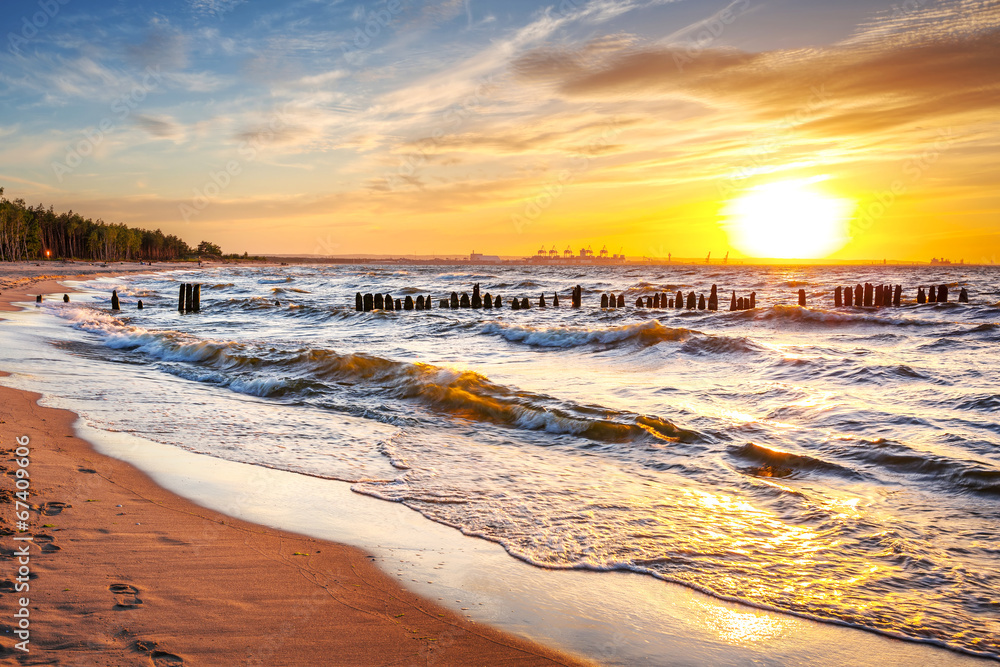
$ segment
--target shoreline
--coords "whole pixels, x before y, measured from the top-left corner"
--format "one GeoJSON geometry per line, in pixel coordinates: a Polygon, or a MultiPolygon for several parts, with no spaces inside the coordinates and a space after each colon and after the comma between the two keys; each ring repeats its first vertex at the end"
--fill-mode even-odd
{"type": "MultiPolygon", "coordinates": [[[[403,588],[375,565],[372,557],[360,549],[239,520],[201,506],[168,491],[131,464],[99,453],[75,433],[76,413],[39,405],[39,394],[0,385],[1,450],[11,471],[15,437],[30,437],[30,534],[35,537],[30,555],[30,592],[14,593],[12,584],[0,591],[12,604],[22,595],[30,595],[30,654],[13,649],[19,639],[6,631],[1,642],[2,656],[33,664],[42,656],[63,663],[91,660],[109,664],[133,664],[144,655],[157,664],[268,664],[312,664],[335,655],[338,664],[457,664],[582,665],[590,663],[466,619],[403,588]]],[[[2,290],[0,308],[47,290],[73,292],[56,281],[92,277],[78,274],[62,277],[48,276],[2,290]]],[[[13,530],[15,499],[4,493],[2,530],[13,530]]],[[[12,550],[4,549],[5,578],[11,577],[12,550]]],[[[4,476],[3,490],[14,492],[14,477],[4,476]]]]}
{"type": "MultiPolygon", "coordinates": [[[[613,664],[744,664],[751,659],[771,664],[802,660],[823,666],[857,662],[861,656],[879,656],[879,664],[979,664],[982,659],[909,640],[898,640],[870,631],[812,621],[708,597],[684,587],[629,573],[539,569],[512,558],[500,547],[431,522],[406,507],[355,494],[346,483],[334,483],[335,492],[321,488],[330,482],[197,454],[136,438],[123,447],[114,442],[129,438],[124,434],[95,431],[78,423],[77,430],[89,447],[110,457],[111,462],[127,461],[162,492],[259,527],[264,525],[340,545],[352,545],[384,562],[382,573],[394,584],[390,570],[407,570],[406,577],[418,577],[406,586],[427,601],[438,596],[486,599],[486,606],[469,611],[482,625],[533,637],[534,641],[613,664]],[[451,572],[434,566],[421,556],[458,562],[451,572]],[[339,507],[338,517],[324,517],[319,507],[339,507]],[[163,451],[146,455],[146,447],[163,451]]],[[[444,602],[455,615],[459,606],[444,602]]]]}

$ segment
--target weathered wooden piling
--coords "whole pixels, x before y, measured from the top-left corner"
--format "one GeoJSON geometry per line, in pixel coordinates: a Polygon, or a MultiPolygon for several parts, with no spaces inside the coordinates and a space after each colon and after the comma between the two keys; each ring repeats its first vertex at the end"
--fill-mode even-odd
{"type": "Polygon", "coordinates": [[[696,295],[694,291],[691,291],[687,297],[686,308],[689,310],[694,310],[696,306],[696,295]]]}
{"type": "Polygon", "coordinates": [[[111,310],[120,310],[120,301],[116,290],[113,290],[111,298],[111,310]]]}
{"type": "Polygon", "coordinates": [[[873,307],[874,299],[874,289],[873,285],[869,283],[865,283],[863,290],[863,299],[864,307],[873,307]]]}
{"type": "Polygon", "coordinates": [[[937,295],[937,291],[935,286],[931,285],[928,289],[927,299],[928,303],[934,303],[938,301],[937,295]]]}
{"type": "Polygon", "coordinates": [[[64,294],[63,297],[63,299],[64,303],[68,303],[70,300],[68,294],[64,294]]]}
{"type": "Polygon", "coordinates": [[[375,293],[373,299],[373,309],[380,310],[384,309],[385,305],[384,294],[375,293]]]}
{"type": "Polygon", "coordinates": [[[881,284],[874,287],[874,307],[882,307],[884,300],[884,288],[881,284]]]}
{"type": "Polygon", "coordinates": [[[363,298],[360,292],[356,292],[355,305],[356,311],[360,312],[363,311],[363,298]]]}
{"type": "Polygon", "coordinates": [[[453,309],[459,309],[459,298],[457,292],[452,291],[450,298],[450,307],[453,309]]]}
{"type": "Polygon", "coordinates": [[[482,308],[482,299],[480,293],[480,286],[477,282],[473,287],[473,292],[471,300],[471,307],[477,309],[482,308]]]}
{"type": "Polygon", "coordinates": [[[655,293],[653,299],[653,307],[658,309],[661,307],[660,300],[660,293],[655,293]]]}
{"type": "Polygon", "coordinates": [[[863,287],[859,284],[857,284],[854,289],[854,307],[861,307],[863,303],[863,287]]]}
{"type": "Polygon", "coordinates": [[[625,306],[625,300],[624,293],[618,295],[617,300],[617,307],[620,308],[624,308],[625,306]]]}
{"type": "Polygon", "coordinates": [[[394,310],[398,311],[401,310],[402,304],[401,299],[397,298],[396,298],[394,302],[394,310]]]}
{"type": "Polygon", "coordinates": [[[602,294],[601,299],[601,308],[608,308],[609,300],[609,298],[607,294],[602,294]]]}
{"type": "Polygon", "coordinates": [[[960,291],[958,299],[958,302],[963,303],[968,303],[969,301],[967,289],[963,287],[960,291]]]}
{"type": "Polygon", "coordinates": [[[281,305],[280,300],[276,299],[274,302],[274,305],[278,307],[281,305]]]}
{"type": "Polygon", "coordinates": [[[916,299],[918,304],[926,304],[927,298],[923,287],[919,287],[916,299]]]}
{"type": "Polygon", "coordinates": [[[698,301],[698,310],[704,310],[707,308],[707,304],[706,299],[704,294],[700,294],[698,301]]]}
{"type": "Polygon", "coordinates": [[[732,294],[730,306],[730,312],[738,310],[738,301],[734,290],[732,294]]]}
{"type": "Polygon", "coordinates": [[[744,297],[738,297],[737,300],[737,310],[745,310],[747,305],[745,301],[744,297]]]}
{"type": "Polygon", "coordinates": [[[490,293],[486,293],[483,299],[483,308],[488,309],[493,309],[493,301],[490,293]]]}
{"type": "Polygon", "coordinates": [[[498,295],[498,296],[495,297],[494,304],[494,308],[502,308],[502,297],[498,295]]]}
{"type": "Polygon", "coordinates": [[[806,294],[805,290],[800,288],[798,291],[798,304],[801,308],[806,306],[806,294]]]}
{"type": "Polygon", "coordinates": [[[514,310],[520,310],[520,303],[518,299],[514,298],[511,302],[511,309],[514,310]]]}
{"type": "Polygon", "coordinates": [[[384,296],[384,310],[400,310],[401,303],[399,299],[394,299],[391,294],[387,293],[384,296]]]}
{"type": "Polygon", "coordinates": [[[367,292],[363,297],[363,311],[366,312],[373,310],[374,304],[373,295],[367,292]]]}
{"type": "Polygon", "coordinates": [[[901,307],[902,290],[902,286],[897,284],[894,289],[893,304],[894,307],[901,307]]]}
{"type": "Polygon", "coordinates": [[[640,308],[644,307],[644,303],[642,297],[637,297],[635,304],[636,308],[640,308]]]}
{"type": "Polygon", "coordinates": [[[645,299],[645,305],[648,309],[653,307],[653,301],[652,297],[648,296],[645,299]]]}
{"type": "Polygon", "coordinates": [[[521,301],[521,309],[529,309],[530,305],[529,301],[527,297],[523,297],[521,301]]]}
{"type": "Polygon", "coordinates": [[[853,304],[853,291],[850,286],[843,288],[843,305],[850,308],[853,304]]]}
{"type": "Polygon", "coordinates": [[[943,284],[938,287],[937,294],[937,302],[942,303],[946,303],[949,301],[949,297],[948,286],[943,284]]]}
{"type": "Polygon", "coordinates": [[[543,308],[547,307],[545,298],[544,293],[540,295],[540,296],[538,304],[539,307],[543,308]]]}
{"type": "Polygon", "coordinates": [[[608,307],[613,309],[617,307],[617,299],[614,293],[609,293],[608,298],[608,307]]]}
{"type": "Polygon", "coordinates": [[[580,308],[582,305],[582,289],[580,285],[577,285],[573,291],[573,298],[572,307],[576,308],[580,308]]]}
{"type": "Polygon", "coordinates": [[[183,283],[179,287],[178,307],[178,311],[183,312],[184,310],[184,306],[185,288],[183,283]]]}
{"type": "Polygon", "coordinates": [[[756,306],[756,293],[757,292],[753,291],[750,294],[749,299],[749,303],[748,307],[753,310],[756,306]]]}
{"type": "Polygon", "coordinates": [[[194,290],[192,284],[185,284],[185,311],[190,312],[194,311],[194,301],[193,294],[194,290]]]}
{"type": "Polygon", "coordinates": [[[36,295],[36,304],[38,304],[42,303],[42,295],[36,295]]]}
{"type": "Polygon", "coordinates": [[[450,304],[448,299],[441,299],[439,302],[439,308],[446,309],[450,308],[450,304]]]}
{"type": "Polygon", "coordinates": [[[405,298],[403,305],[403,309],[409,311],[414,310],[414,301],[411,296],[407,295],[405,298]]]}
{"type": "Polygon", "coordinates": [[[142,310],[144,309],[144,305],[142,300],[140,298],[137,303],[137,308],[138,310],[142,310]]]}
{"type": "Polygon", "coordinates": [[[432,305],[431,296],[426,294],[424,302],[425,310],[429,310],[432,309],[432,305]]]}
{"type": "Polygon", "coordinates": [[[424,299],[423,295],[418,295],[418,296],[415,303],[416,310],[424,310],[424,299]]]}
{"type": "Polygon", "coordinates": [[[559,307],[559,301],[558,294],[554,293],[552,302],[552,306],[555,307],[559,307]]]}
{"type": "Polygon", "coordinates": [[[460,298],[460,302],[459,304],[461,308],[470,308],[471,304],[470,298],[468,293],[463,292],[460,298]]]}
{"type": "Polygon", "coordinates": [[[201,288],[201,284],[194,284],[194,304],[193,308],[195,312],[200,312],[200,304],[201,288]]]}
{"type": "Polygon", "coordinates": [[[843,304],[843,291],[841,286],[837,286],[834,293],[835,307],[841,307],[843,304]]]}
{"type": "Polygon", "coordinates": [[[675,306],[675,302],[674,298],[670,298],[669,300],[668,307],[670,308],[674,308],[675,306]]]}
{"type": "Polygon", "coordinates": [[[713,284],[711,288],[711,291],[708,302],[708,310],[718,311],[718,294],[717,285],[713,284]]]}

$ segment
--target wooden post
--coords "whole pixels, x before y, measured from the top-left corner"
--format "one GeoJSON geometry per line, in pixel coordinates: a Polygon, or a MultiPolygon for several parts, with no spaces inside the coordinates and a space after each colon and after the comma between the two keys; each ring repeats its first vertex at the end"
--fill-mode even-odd
{"type": "Polygon", "coordinates": [[[737,302],[737,310],[742,310],[746,309],[746,305],[744,297],[738,297],[737,302]]]}
{"type": "Polygon", "coordinates": [[[612,293],[609,293],[608,298],[608,307],[613,309],[616,308],[617,302],[616,296],[612,293]]]}
{"type": "Polygon", "coordinates": [[[116,290],[113,290],[111,298],[111,306],[112,310],[120,310],[120,301],[116,290]]]}
{"type": "Polygon", "coordinates": [[[707,306],[706,300],[704,294],[700,294],[699,296],[698,303],[698,309],[700,310],[704,310],[708,307],[707,306]]]}
{"type": "Polygon", "coordinates": [[[653,307],[658,309],[661,307],[660,302],[660,295],[659,293],[655,293],[653,299],[653,307]]]}
{"type": "Polygon", "coordinates": [[[401,304],[401,299],[397,298],[396,297],[394,304],[394,310],[398,311],[401,310],[402,302],[401,304]]]}
{"type": "Polygon", "coordinates": [[[545,297],[543,292],[540,296],[538,304],[539,307],[543,308],[547,307],[545,297]]]}
{"type": "Polygon", "coordinates": [[[482,308],[482,299],[480,293],[480,286],[477,282],[473,287],[473,293],[471,301],[471,307],[477,309],[482,308]]]}
{"type": "Polygon", "coordinates": [[[845,287],[843,290],[843,295],[844,299],[843,301],[843,305],[850,308],[853,304],[853,289],[849,287],[845,287]]]}
{"type": "Polygon", "coordinates": [[[459,309],[459,299],[457,293],[453,291],[450,297],[450,307],[453,309],[459,309]]]}
{"type": "Polygon", "coordinates": [[[749,306],[747,306],[751,309],[754,309],[756,307],[755,303],[756,297],[756,293],[757,292],[753,291],[750,293],[749,300],[749,306]]]}
{"type": "Polygon", "coordinates": [[[969,303],[968,293],[966,288],[962,287],[960,291],[958,299],[958,302],[963,303],[969,303]]]}
{"type": "Polygon", "coordinates": [[[470,298],[468,293],[463,292],[460,298],[460,308],[469,308],[471,305],[470,298]]]}
{"type": "Polygon", "coordinates": [[[918,287],[917,302],[919,304],[925,304],[927,300],[925,292],[923,287],[918,287]]]}
{"type": "Polygon", "coordinates": [[[859,284],[857,284],[854,289],[854,307],[861,307],[863,304],[863,287],[859,284]]]}
{"type": "Polygon", "coordinates": [[[580,308],[582,305],[582,289],[580,285],[578,285],[574,288],[573,295],[573,308],[580,308]]]}
{"type": "Polygon", "coordinates": [[[552,304],[553,307],[559,307],[559,302],[558,293],[554,293],[552,304]]]}
{"type": "Polygon", "coordinates": [[[439,308],[446,309],[450,308],[450,304],[448,299],[441,299],[439,303],[439,308]]]}
{"type": "Polygon", "coordinates": [[[200,302],[201,284],[194,284],[194,312],[200,312],[200,302]]]}
{"type": "Polygon", "coordinates": [[[523,297],[521,301],[521,309],[529,309],[530,305],[527,297],[523,297]]]}
{"type": "Polygon", "coordinates": [[[511,309],[514,310],[519,310],[520,308],[520,303],[518,299],[514,297],[511,302],[511,309]]]}
{"type": "Polygon", "coordinates": [[[392,295],[388,293],[384,295],[384,309],[390,311],[394,310],[394,303],[392,295]]]}
{"type": "Polygon", "coordinates": [[[635,305],[638,309],[643,307],[643,302],[642,297],[637,297],[635,304],[635,305]]]}
{"type": "Polygon", "coordinates": [[[68,294],[64,294],[63,298],[63,302],[67,304],[70,300],[68,294]]]}
{"type": "Polygon", "coordinates": [[[675,306],[675,302],[674,298],[670,298],[668,307],[670,308],[674,308],[675,306]]]}
{"type": "Polygon", "coordinates": [[[601,308],[608,308],[609,300],[609,299],[607,294],[602,294],[601,297],[601,308]]]}
{"type": "Polygon", "coordinates": [[[804,289],[798,289],[798,304],[801,308],[806,306],[806,293],[804,289]]]}
{"type": "Polygon", "coordinates": [[[928,295],[927,299],[929,303],[936,303],[937,299],[936,287],[932,285],[928,289],[928,295]]]}
{"type": "Polygon", "coordinates": [[[620,308],[624,308],[625,306],[625,302],[624,293],[618,295],[617,300],[617,307],[620,308]]]}
{"type": "Polygon", "coordinates": [[[380,310],[384,309],[384,295],[376,293],[373,298],[373,309],[380,310]]]}
{"type": "Polygon", "coordinates": [[[185,288],[182,283],[179,287],[178,312],[183,312],[184,308],[185,288]]]}
{"type": "Polygon", "coordinates": [[[428,310],[432,309],[432,304],[431,297],[432,296],[428,295],[425,298],[424,305],[426,310],[428,310]]]}
{"type": "Polygon", "coordinates": [[[415,303],[416,310],[420,311],[424,309],[424,299],[423,295],[418,295],[418,296],[415,303]]]}
{"type": "Polygon", "coordinates": [[[193,284],[185,284],[185,311],[190,313],[193,309],[193,284]]]}
{"type": "Polygon", "coordinates": [[[138,310],[142,310],[144,309],[144,305],[142,300],[140,298],[137,303],[137,308],[138,310]]]}
{"type": "Polygon", "coordinates": [[[366,293],[363,298],[363,312],[370,312],[373,308],[373,295],[369,293],[366,293]]]}
{"type": "Polygon", "coordinates": [[[872,307],[874,298],[874,290],[873,286],[869,283],[865,283],[863,291],[863,299],[864,307],[872,307]]]}
{"type": "Polygon", "coordinates": [[[495,297],[494,304],[494,308],[502,308],[502,297],[498,295],[498,296],[495,297]]]}
{"type": "Polygon", "coordinates": [[[841,307],[843,302],[842,286],[837,286],[835,290],[834,296],[835,302],[835,307],[841,307]]]}
{"type": "Polygon", "coordinates": [[[403,304],[403,309],[409,311],[414,310],[414,302],[411,295],[407,295],[403,304]]]}
{"type": "Polygon", "coordinates": [[[718,311],[718,296],[717,285],[713,284],[711,288],[711,291],[708,302],[708,310],[718,311]]]}
{"type": "Polygon", "coordinates": [[[900,307],[901,305],[902,290],[902,286],[897,284],[894,291],[893,304],[894,307],[900,307]]]}
{"type": "Polygon", "coordinates": [[[730,312],[738,310],[738,303],[735,291],[733,291],[730,306],[730,312]]]}
{"type": "Polygon", "coordinates": [[[695,309],[696,305],[696,295],[692,290],[688,295],[687,300],[686,307],[689,311],[695,309]]]}
{"type": "Polygon", "coordinates": [[[882,307],[884,299],[884,288],[881,284],[874,287],[874,307],[882,307]]]}
{"type": "Polygon", "coordinates": [[[937,302],[947,303],[949,299],[948,286],[945,284],[943,284],[938,287],[937,296],[937,302]]]}
{"type": "Polygon", "coordinates": [[[356,311],[360,312],[363,311],[363,298],[360,292],[356,293],[355,305],[356,311]]]}
{"type": "Polygon", "coordinates": [[[647,296],[645,302],[645,306],[648,308],[652,308],[653,304],[653,300],[652,297],[647,296]]]}
{"type": "Polygon", "coordinates": [[[483,299],[483,308],[488,309],[493,309],[493,301],[490,293],[486,293],[483,299]]]}

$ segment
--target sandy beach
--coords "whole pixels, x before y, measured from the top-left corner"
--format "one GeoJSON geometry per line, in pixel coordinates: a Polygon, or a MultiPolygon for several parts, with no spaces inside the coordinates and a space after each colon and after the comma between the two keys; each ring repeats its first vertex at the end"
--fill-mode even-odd
{"type": "MultiPolygon", "coordinates": [[[[294,665],[313,664],[366,665],[492,664],[503,665],[585,664],[570,657],[470,621],[409,592],[381,572],[370,557],[361,550],[243,522],[206,509],[163,490],[132,465],[101,455],[74,434],[75,413],[38,406],[39,395],[0,387],[0,417],[5,474],[2,484],[4,559],[9,564],[2,583],[5,608],[12,608],[21,596],[30,596],[30,653],[18,651],[10,619],[4,619],[3,659],[14,664],[294,665]],[[14,532],[14,438],[30,439],[30,519],[27,533],[14,532]],[[29,591],[14,593],[11,536],[31,535],[29,591]]],[[[71,292],[56,282],[61,277],[83,278],[77,265],[55,269],[49,265],[4,272],[1,308],[12,310],[11,301],[32,300],[36,293],[71,292]]],[[[156,267],[117,265],[113,272],[150,271],[156,267]]]]}

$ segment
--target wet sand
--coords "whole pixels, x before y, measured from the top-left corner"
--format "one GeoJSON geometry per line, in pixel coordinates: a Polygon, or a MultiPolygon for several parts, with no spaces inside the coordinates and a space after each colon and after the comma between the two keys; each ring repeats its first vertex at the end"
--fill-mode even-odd
{"type": "MultiPolygon", "coordinates": [[[[30,438],[30,519],[27,533],[15,532],[14,479],[9,473],[0,480],[0,528],[5,536],[0,593],[3,609],[14,609],[19,597],[30,597],[30,653],[16,651],[11,617],[4,618],[0,654],[9,664],[198,665],[407,665],[414,664],[571,665],[587,663],[461,617],[402,588],[376,567],[371,556],[358,549],[241,521],[204,508],[162,489],[132,465],[101,455],[74,433],[75,413],[37,405],[38,394],[0,387],[0,450],[6,471],[14,471],[14,437],[30,438]],[[15,564],[11,537],[31,535],[29,592],[14,592],[15,564]]],[[[31,301],[37,293],[72,292],[54,281],[37,280],[54,272],[13,276],[0,267],[0,275],[8,281],[0,296],[0,309],[14,301],[31,301]]],[[[156,270],[135,265],[135,271],[156,270]]]]}

